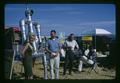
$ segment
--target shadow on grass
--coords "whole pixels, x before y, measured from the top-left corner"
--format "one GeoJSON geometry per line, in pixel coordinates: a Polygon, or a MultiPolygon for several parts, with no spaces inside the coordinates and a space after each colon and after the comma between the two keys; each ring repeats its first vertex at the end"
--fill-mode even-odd
{"type": "MultiPolygon", "coordinates": [[[[25,74],[23,73],[13,73],[12,78],[12,79],[17,80],[22,79],[20,80],[25,80],[25,74]]],[[[40,76],[33,75],[33,80],[43,80],[43,77],[38,77],[40,76]]]]}

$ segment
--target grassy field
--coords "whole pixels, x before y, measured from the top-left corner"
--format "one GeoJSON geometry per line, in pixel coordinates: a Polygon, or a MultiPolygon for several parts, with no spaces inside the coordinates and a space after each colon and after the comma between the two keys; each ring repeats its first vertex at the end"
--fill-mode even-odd
{"type": "MultiPolygon", "coordinates": [[[[97,67],[96,69],[97,73],[94,71],[89,72],[89,71],[91,67],[84,67],[82,72],[80,72],[80,73],[76,71],[78,69],[74,67],[73,70],[72,75],[69,75],[67,71],[67,73],[64,77],[63,72],[63,67],[61,63],[60,65],[60,79],[64,79],[62,80],[67,79],[115,79],[115,68],[110,69],[103,67],[97,67]]],[[[44,73],[43,65],[42,64],[40,60],[36,60],[35,63],[34,67],[33,68],[34,79],[37,80],[42,80],[44,75],[43,73],[44,73]]],[[[13,76],[12,74],[12,79],[24,79],[24,72],[23,67],[21,62],[16,62],[14,65],[13,76]]],[[[48,68],[48,78],[50,78],[50,73],[48,68]]]]}

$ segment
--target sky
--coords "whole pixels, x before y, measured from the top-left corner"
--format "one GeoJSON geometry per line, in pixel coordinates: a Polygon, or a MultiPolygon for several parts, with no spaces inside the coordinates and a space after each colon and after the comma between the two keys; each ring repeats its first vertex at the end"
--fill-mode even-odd
{"type": "Polygon", "coordinates": [[[66,34],[64,35],[69,35],[70,33],[74,33],[75,35],[79,35],[84,34],[90,31],[95,29],[96,28],[102,28],[107,30],[114,34],[116,34],[116,14],[115,5],[111,4],[6,4],[5,7],[5,26],[12,26],[19,27],[19,22],[21,19],[25,19],[25,13],[26,7],[27,7],[33,10],[34,12],[32,16],[32,20],[35,21],[39,22],[39,23],[41,26],[41,35],[49,35],[50,31],[54,29],[55,30],[59,33],[62,32],[66,34]]]}

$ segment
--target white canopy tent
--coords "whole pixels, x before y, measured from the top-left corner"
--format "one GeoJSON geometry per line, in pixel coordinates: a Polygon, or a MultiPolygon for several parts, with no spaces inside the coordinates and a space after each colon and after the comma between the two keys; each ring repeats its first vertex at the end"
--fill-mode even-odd
{"type": "Polygon", "coordinates": [[[112,33],[104,29],[98,28],[96,29],[95,30],[95,35],[96,33],[95,38],[95,50],[96,48],[96,35],[112,35],[112,33]]]}
{"type": "Polygon", "coordinates": [[[93,29],[86,31],[82,32],[82,35],[112,35],[112,33],[104,29],[100,28],[95,28],[97,29],[93,29]]]}
{"type": "Polygon", "coordinates": [[[105,36],[112,35],[112,33],[104,29],[100,28],[96,28],[88,31],[83,32],[82,35],[90,35],[95,36],[95,50],[96,48],[96,36],[100,36],[107,35],[105,36]]]}
{"type": "Polygon", "coordinates": [[[112,33],[104,29],[97,28],[96,30],[95,28],[95,34],[98,35],[111,35],[112,33]]]}

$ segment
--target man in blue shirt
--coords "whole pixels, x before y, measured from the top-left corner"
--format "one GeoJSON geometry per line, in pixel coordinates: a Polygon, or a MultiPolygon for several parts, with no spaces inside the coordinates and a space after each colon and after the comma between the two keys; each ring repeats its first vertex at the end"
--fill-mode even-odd
{"type": "Polygon", "coordinates": [[[58,79],[59,79],[59,68],[60,58],[59,54],[60,56],[59,52],[60,54],[60,46],[58,38],[56,38],[56,31],[55,30],[51,30],[50,34],[51,36],[51,38],[47,41],[46,45],[46,49],[50,56],[50,61],[49,59],[50,65],[50,75],[51,79],[55,79],[53,78],[58,79]],[[54,67],[55,69],[55,77],[54,74],[54,67]]]}

